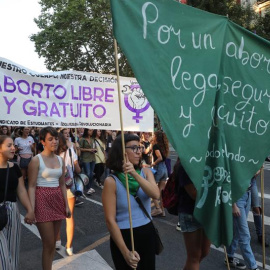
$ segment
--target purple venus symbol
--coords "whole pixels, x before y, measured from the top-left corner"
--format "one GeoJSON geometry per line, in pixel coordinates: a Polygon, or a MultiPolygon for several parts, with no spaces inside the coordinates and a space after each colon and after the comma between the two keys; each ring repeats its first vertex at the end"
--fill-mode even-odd
{"type": "Polygon", "coordinates": [[[134,84],[130,86],[125,85],[126,89],[127,90],[123,90],[124,96],[124,103],[128,110],[135,113],[135,116],[132,117],[132,119],[136,120],[136,123],[140,123],[138,122],[144,118],[140,114],[147,110],[150,106],[150,104],[147,100],[142,90],[138,84],[134,84]]]}

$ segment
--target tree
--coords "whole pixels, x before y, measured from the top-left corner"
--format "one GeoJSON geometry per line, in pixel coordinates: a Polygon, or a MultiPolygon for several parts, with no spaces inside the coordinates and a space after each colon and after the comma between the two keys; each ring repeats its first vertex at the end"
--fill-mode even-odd
{"type": "MultiPolygon", "coordinates": [[[[115,71],[115,65],[111,15],[109,1],[105,0],[78,0],[74,1],[66,0],[41,0],[41,15],[34,21],[41,31],[30,36],[30,40],[34,42],[37,53],[45,58],[45,64],[48,69],[54,71],[59,69],[64,70],[72,69],[82,71],[101,72],[109,74],[115,71]]],[[[119,51],[120,56],[119,61],[119,66],[121,71],[121,75],[128,76],[132,76],[133,74],[126,60],[121,51],[119,51]]]]}
{"type": "Polygon", "coordinates": [[[255,28],[256,34],[260,35],[261,36],[266,39],[270,40],[270,11],[268,11],[265,15],[264,17],[259,17],[256,23],[255,28]]]}
{"type": "Polygon", "coordinates": [[[233,0],[227,0],[223,1],[217,0],[187,0],[187,4],[200,9],[213,13],[221,15],[226,16],[232,21],[248,29],[248,30],[253,31],[255,26],[255,23],[257,16],[255,12],[252,7],[253,6],[247,5],[248,6],[243,6],[237,3],[237,1],[233,0]]]}

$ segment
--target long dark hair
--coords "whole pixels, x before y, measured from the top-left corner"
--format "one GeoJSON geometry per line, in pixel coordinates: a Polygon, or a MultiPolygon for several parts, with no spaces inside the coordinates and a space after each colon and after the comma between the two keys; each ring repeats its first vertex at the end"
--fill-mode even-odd
{"type": "MultiPolygon", "coordinates": [[[[106,140],[105,131],[101,130],[100,129],[101,133],[101,134],[99,138],[103,143],[106,143],[106,140]]],[[[95,138],[97,137],[97,130],[99,129],[94,129],[93,132],[93,136],[92,134],[93,138],[95,138]]]]}
{"type": "MultiPolygon", "coordinates": [[[[89,134],[88,136],[88,130],[90,129],[86,128],[85,127],[82,137],[84,138],[88,138],[89,134]]],[[[93,138],[93,133],[92,136],[93,138]]]]}
{"type": "Polygon", "coordinates": [[[59,155],[63,152],[66,152],[68,148],[66,139],[64,135],[62,135],[64,134],[60,132],[58,137],[59,139],[59,144],[57,150],[57,155],[59,155]]]}
{"type": "MultiPolygon", "coordinates": [[[[21,138],[23,134],[23,131],[26,127],[24,125],[23,127],[19,127],[19,132],[18,133],[20,136],[21,138]]],[[[30,131],[29,133],[28,137],[30,135],[30,131]]]]}
{"type": "MultiPolygon", "coordinates": [[[[118,135],[115,140],[114,140],[111,148],[108,154],[108,157],[106,163],[107,168],[108,168],[114,171],[122,172],[123,160],[124,160],[123,155],[122,144],[122,140],[121,135],[118,135]]],[[[124,138],[125,146],[128,142],[133,141],[138,141],[139,143],[140,139],[139,136],[132,134],[124,134],[124,138]]]]}
{"type": "Polygon", "coordinates": [[[6,135],[0,135],[0,147],[1,149],[2,145],[7,138],[12,138],[10,136],[6,135]]]}
{"type": "MultiPolygon", "coordinates": [[[[5,128],[7,129],[7,134],[1,134],[0,132],[0,135],[6,135],[10,136],[10,134],[11,134],[9,129],[8,126],[4,126],[6,125],[2,126],[2,129],[5,128]]],[[[2,133],[3,133],[3,132],[1,129],[2,133]]]]}
{"type": "Polygon", "coordinates": [[[165,133],[161,131],[156,131],[155,133],[154,131],[155,137],[154,141],[153,139],[153,144],[157,144],[161,152],[161,153],[164,157],[168,157],[169,153],[169,143],[167,137],[165,133]]]}
{"type": "Polygon", "coordinates": [[[72,142],[75,143],[76,141],[76,139],[73,133],[73,129],[71,127],[70,129],[69,135],[70,137],[72,142]]]}

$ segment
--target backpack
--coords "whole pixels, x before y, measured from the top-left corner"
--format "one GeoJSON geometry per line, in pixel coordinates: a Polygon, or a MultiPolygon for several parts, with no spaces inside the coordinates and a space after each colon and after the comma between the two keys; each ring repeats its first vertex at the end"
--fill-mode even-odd
{"type": "Polygon", "coordinates": [[[175,179],[176,174],[174,170],[173,173],[170,174],[169,179],[168,179],[164,189],[162,191],[162,195],[163,207],[166,208],[169,213],[170,214],[174,215],[178,215],[178,195],[176,192],[175,187],[176,183],[175,179]]]}

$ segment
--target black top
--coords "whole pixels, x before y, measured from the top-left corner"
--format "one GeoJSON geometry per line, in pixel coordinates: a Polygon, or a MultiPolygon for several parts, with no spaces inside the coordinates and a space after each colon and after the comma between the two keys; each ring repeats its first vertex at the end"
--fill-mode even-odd
{"type": "Polygon", "coordinates": [[[156,161],[158,157],[156,156],[155,151],[155,150],[159,150],[161,154],[163,160],[161,161],[165,161],[166,158],[162,153],[158,145],[156,144],[154,145],[153,146],[153,153],[154,163],[156,161]]]}
{"type": "MultiPolygon", "coordinates": [[[[7,192],[6,201],[16,202],[17,200],[17,192],[18,180],[22,175],[21,171],[17,164],[13,164],[15,165],[9,168],[9,174],[8,187],[7,192]]],[[[4,198],[5,186],[6,178],[7,168],[0,168],[0,202],[3,202],[4,198]]]]}
{"type": "MultiPolygon", "coordinates": [[[[142,158],[145,162],[146,164],[150,165],[151,163],[150,157],[151,153],[149,151],[148,154],[146,154],[142,153],[142,158]]],[[[148,141],[142,141],[142,143],[144,146],[145,150],[150,146],[150,142],[148,141]]]]}

